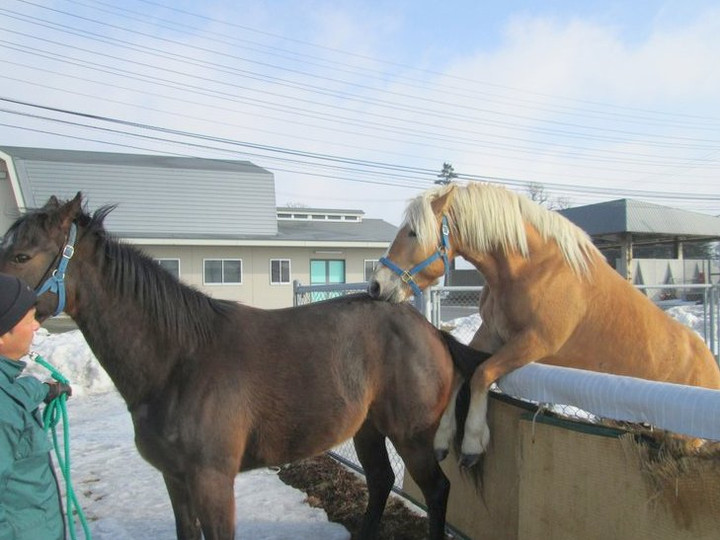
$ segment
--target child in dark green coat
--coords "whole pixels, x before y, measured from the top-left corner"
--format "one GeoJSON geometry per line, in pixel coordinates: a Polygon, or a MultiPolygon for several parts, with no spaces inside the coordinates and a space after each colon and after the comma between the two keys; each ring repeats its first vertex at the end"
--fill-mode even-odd
{"type": "Polygon", "coordinates": [[[20,359],[28,353],[34,333],[40,327],[35,318],[36,295],[25,283],[13,276],[0,274],[0,540],[60,540],[65,538],[65,528],[58,487],[50,455],[51,444],[43,428],[38,408],[43,401],[47,402],[61,393],[71,394],[71,387],[58,383],[43,383],[32,377],[19,377],[27,364],[20,359]]]}

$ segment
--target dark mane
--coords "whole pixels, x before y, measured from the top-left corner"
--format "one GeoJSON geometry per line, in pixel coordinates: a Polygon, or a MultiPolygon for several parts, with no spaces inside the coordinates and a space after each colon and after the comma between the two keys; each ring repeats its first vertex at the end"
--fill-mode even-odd
{"type": "Polygon", "coordinates": [[[208,342],[217,324],[217,318],[226,316],[236,305],[231,302],[212,299],[201,292],[180,282],[150,257],[133,246],[121,243],[104,229],[104,221],[115,205],[100,207],[91,217],[84,213],[77,217],[79,225],[86,227],[87,233],[96,237],[98,243],[98,256],[103,258],[99,263],[106,280],[106,286],[114,289],[119,296],[131,298],[139,307],[148,324],[158,328],[157,334],[190,351],[208,342]]]}

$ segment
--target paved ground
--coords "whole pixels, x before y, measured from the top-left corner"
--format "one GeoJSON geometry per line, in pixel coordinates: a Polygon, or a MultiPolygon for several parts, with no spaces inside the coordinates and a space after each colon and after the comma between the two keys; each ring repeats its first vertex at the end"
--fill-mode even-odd
{"type": "Polygon", "coordinates": [[[61,333],[77,329],[75,322],[71,318],[63,314],[59,316],[51,318],[45,321],[42,326],[52,333],[61,333]]]}

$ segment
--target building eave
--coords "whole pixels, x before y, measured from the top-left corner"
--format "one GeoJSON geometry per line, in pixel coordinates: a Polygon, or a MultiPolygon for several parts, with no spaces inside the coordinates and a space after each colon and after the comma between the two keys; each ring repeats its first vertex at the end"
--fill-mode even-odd
{"type": "Polygon", "coordinates": [[[347,241],[343,242],[339,241],[285,240],[261,239],[213,239],[179,238],[118,237],[120,241],[134,245],[190,246],[237,247],[253,247],[282,248],[286,247],[305,248],[357,249],[358,248],[387,249],[390,244],[386,241],[347,241]]]}

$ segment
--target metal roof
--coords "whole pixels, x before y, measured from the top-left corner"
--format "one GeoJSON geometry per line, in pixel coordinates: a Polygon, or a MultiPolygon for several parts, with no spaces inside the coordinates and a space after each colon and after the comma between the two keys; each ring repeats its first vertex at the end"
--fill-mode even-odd
{"type": "Polygon", "coordinates": [[[318,214],[337,214],[360,215],[365,215],[364,211],[357,209],[320,208],[311,207],[278,207],[277,209],[278,213],[309,214],[313,213],[318,214]]]}
{"type": "Polygon", "coordinates": [[[334,241],[355,242],[372,242],[385,241],[389,244],[397,234],[397,227],[379,219],[365,219],[360,222],[333,222],[311,221],[278,221],[278,240],[287,240],[334,241]]]}
{"type": "Polygon", "coordinates": [[[676,240],[720,240],[720,217],[712,216],[631,199],[621,199],[562,210],[559,212],[591,235],[599,247],[604,247],[618,244],[630,234],[636,243],[658,243],[676,240]]]}
{"type": "Polygon", "coordinates": [[[118,208],[109,215],[106,223],[108,230],[131,234],[151,231],[158,235],[218,233],[239,234],[276,235],[277,229],[274,177],[270,172],[249,162],[163,156],[9,147],[0,147],[0,158],[5,158],[11,178],[20,192],[19,206],[26,208],[41,207],[52,194],[61,199],[71,198],[81,190],[90,209],[116,203],[118,208]]]}
{"type": "Polygon", "coordinates": [[[249,161],[225,160],[175,156],[106,152],[55,149],[28,147],[0,146],[0,151],[7,153],[16,160],[62,163],[107,164],[121,165],[125,167],[149,167],[206,170],[221,170],[249,172],[256,172],[271,174],[268,170],[255,165],[249,161]]]}
{"type": "MultiPolygon", "coordinates": [[[[310,242],[389,243],[394,237],[398,228],[380,219],[362,219],[364,211],[321,209],[325,213],[347,213],[361,217],[358,221],[277,220],[277,212],[284,210],[276,207],[274,177],[272,173],[249,162],[179,157],[0,146],[0,171],[5,160],[15,191],[19,190],[21,210],[43,206],[52,194],[62,200],[74,197],[78,190],[82,192],[90,211],[109,204],[117,204],[117,208],[108,215],[106,222],[107,230],[120,237],[149,241],[157,240],[224,241],[240,240],[276,242],[310,242]]],[[[306,208],[304,212],[320,212],[318,208],[306,208]]]]}

